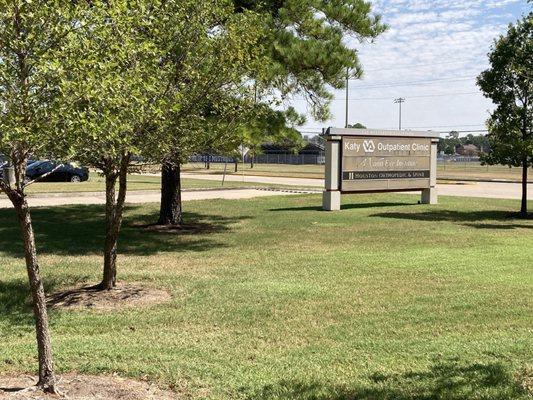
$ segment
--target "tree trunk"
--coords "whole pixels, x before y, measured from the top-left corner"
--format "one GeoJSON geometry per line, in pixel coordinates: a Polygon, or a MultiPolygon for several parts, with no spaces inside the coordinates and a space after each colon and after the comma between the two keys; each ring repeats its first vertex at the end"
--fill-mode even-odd
{"type": "Polygon", "coordinates": [[[527,192],[528,170],[528,162],[527,157],[524,157],[522,164],[523,171],[522,176],[522,192],[521,209],[520,213],[521,217],[527,217],[527,192]]]}
{"type": "Polygon", "coordinates": [[[238,172],[238,160],[235,160],[234,167],[234,171],[235,173],[238,172]]]}
{"type": "Polygon", "coordinates": [[[163,163],[162,169],[161,192],[161,199],[159,219],[157,223],[159,225],[181,225],[183,222],[181,194],[180,164],[168,161],[163,163]]]}
{"type": "MultiPolygon", "coordinates": [[[[528,154],[524,152],[522,159],[522,196],[521,205],[520,216],[527,219],[527,191],[528,169],[528,154]]],[[[528,138],[528,122],[530,121],[527,117],[528,114],[526,110],[522,119],[522,139],[526,145],[528,138]]],[[[527,110],[528,105],[527,98],[524,105],[524,109],[527,110]]]]}
{"type": "Polygon", "coordinates": [[[27,271],[33,303],[33,308],[36,325],[36,334],[38,351],[39,373],[39,380],[37,386],[47,393],[57,393],[55,376],[52,358],[51,336],[49,328],[45,294],[37,258],[35,240],[31,217],[26,199],[23,198],[13,203],[17,213],[23,239],[27,271]]]}
{"type": "Polygon", "coordinates": [[[114,288],[116,284],[116,264],[117,238],[113,237],[113,227],[115,218],[116,206],[116,196],[115,189],[117,176],[114,172],[105,175],[106,182],[105,230],[104,255],[104,260],[103,279],[101,285],[101,289],[110,290],[114,288]]]}
{"type": "Polygon", "coordinates": [[[119,184],[119,189],[118,196],[115,196],[115,188],[117,177],[117,172],[105,172],[106,176],[106,232],[104,248],[104,262],[103,279],[99,287],[103,290],[112,290],[116,285],[117,268],[116,264],[118,239],[122,223],[124,206],[127,187],[127,173],[130,156],[125,154],[121,162],[120,170],[118,174],[119,184]]]}
{"type": "Polygon", "coordinates": [[[253,169],[254,165],[254,156],[250,156],[250,168],[253,169]]]}

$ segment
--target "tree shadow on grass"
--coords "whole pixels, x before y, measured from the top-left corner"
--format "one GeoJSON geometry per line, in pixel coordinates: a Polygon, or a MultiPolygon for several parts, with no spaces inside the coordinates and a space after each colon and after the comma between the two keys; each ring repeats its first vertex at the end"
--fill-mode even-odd
{"type": "Polygon", "coordinates": [[[481,229],[500,229],[505,230],[522,228],[525,229],[533,229],[533,224],[527,222],[521,219],[517,218],[517,214],[512,212],[497,210],[473,211],[462,211],[437,209],[420,213],[414,212],[399,213],[395,212],[380,213],[372,214],[371,217],[412,220],[416,221],[447,222],[457,223],[461,225],[481,229]],[[517,221],[524,221],[522,224],[517,221]]]}
{"type": "MultiPolygon", "coordinates": [[[[184,219],[190,225],[198,225],[201,229],[186,229],[179,233],[167,234],[140,228],[140,226],[158,220],[155,212],[146,213],[141,206],[128,206],[125,211],[125,217],[119,240],[119,253],[127,254],[148,255],[159,252],[204,251],[219,247],[226,247],[227,243],[209,238],[212,234],[231,230],[232,225],[251,217],[247,216],[228,217],[210,214],[184,213],[184,219]]],[[[70,206],[43,208],[36,208],[32,211],[38,254],[76,255],[98,254],[102,252],[104,240],[104,207],[99,205],[70,206]]],[[[2,209],[0,213],[0,251],[18,257],[23,257],[23,252],[18,223],[13,209],[2,209]]]]}
{"type": "Polygon", "coordinates": [[[0,319],[9,319],[11,327],[25,325],[33,324],[31,309],[29,301],[29,285],[21,280],[17,280],[15,281],[0,281],[0,319]]]}
{"type": "MultiPolygon", "coordinates": [[[[369,384],[360,387],[350,388],[349,385],[338,386],[319,383],[306,383],[295,381],[282,381],[278,384],[265,386],[259,392],[248,397],[247,400],[311,400],[439,400],[443,399],[452,400],[464,400],[473,398],[497,400],[522,399],[529,398],[525,388],[513,375],[509,368],[500,363],[474,363],[467,366],[452,359],[436,363],[426,371],[387,375],[379,373],[375,373],[369,376],[369,384]]],[[[519,379],[530,379],[528,376],[519,379]]]]}
{"type": "MultiPolygon", "coordinates": [[[[33,327],[35,323],[33,317],[32,302],[30,292],[29,283],[24,280],[16,280],[6,281],[0,280],[0,320],[8,320],[11,329],[15,329],[22,326],[29,326],[33,327]]],[[[49,278],[44,281],[46,293],[51,293],[61,284],[57,281],[49,278]]],[[[52,324],[55,319],[51,319],[52,324]]]]}
{"type": "MultiPolygon", "coordinates": [[[[389,207],[406,206],[413,205],[416,203],[384,202],[374,202],[372,203],[361,203],[345,204],[341,205],[341,210],[354,209],[369,209],[376,208],[389,207]]],[[[292,207],[271,209],[268,211],[323,211],[322,206],[303,206],[299,207],[292,207]]]]}

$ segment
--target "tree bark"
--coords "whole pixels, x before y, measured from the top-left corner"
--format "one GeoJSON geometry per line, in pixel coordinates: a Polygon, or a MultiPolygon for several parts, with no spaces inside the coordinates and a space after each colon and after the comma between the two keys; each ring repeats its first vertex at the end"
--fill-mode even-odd
{"type": "MultiPolygon", "coordinates": [[[[527,191],[528,169],[528,154],[524,152],[522,159],[522,194],[521,205],[520,216],[527,219],[527,191]]],[[[528,99],[526,98],[524,105],[524,115],[522,119],[522,139],[526,145],[528,138],[528,122],[529,120],[527,111],[528,105],[528,99]]]]}
{"type": "Polygon", "coordinates": [[[104,247],[104,260],[103,279],[99,287],[101,290],[112,290],[116,285],[117,268],[116,264],[118,239],[122,223],[124,206],[127,187],[127,173],[130,157],[129,155],[123,155],[121,162],[120,169],[118,174],[112,170],[104,171],[106,178],[106,231],[104,247]],[[115,189],[117,177],[119,181],[119,189],[118,196],[116,196],[115,189]]]}
{"type": "Polygon", "coordinates": [[[13,203],[17,213],[23,239],[27,271],[33,303],[33,309],[36,325],[36,334],[38,351],[39,373],[39,380],[37,386],[46,393],[57,393],[52,354],[51,338],[49,328],[45,293],[37,257],[34,232],[30,213],[26,199],[23,197],[13,203]]]}
{"type": "Polygon", "coordinates": [[[161,192],[161,199],[159,219],[157,223],[159,225],[181,225],[183,222],[181,194],[181,187],[180,164],[169,160],[163,163],[162,169],[161,192]]]}
{"type": "Polygon", "coordinates": [[[238,172],[238,160],[236,159],[234,163],[234,171],[235,173],[238,172]]]}
{"type": "Polygon", "coordinates": [[[101,285],[101,289],[110,290],[114,288],[116,284],[116,254],[117,238],[113,238],[113,226],[115,218],[116,202],[116,195],[115,191],[116,181],[117,178],[115,173],[111,173],[105,175],[106,183],[106,197],[105,230],[104,255],[104,260],[103,279],[101,285]]]}
{"type": "Polygon", "coordinates": [[[252,156],[254,155],[250,156],[250,168],[253,169],[254,165],[254,156],[252,156]]]}
{"type": "Polygon", "coordinates": [[[527,192],[528,170],[528,161],[527,156],[525,156],[522,163],[522,167],[523,171],[522,176],[522,192],[521,207],[520,216],[526,218],[527,216],[528,211],[527,208],[527,192]]]}

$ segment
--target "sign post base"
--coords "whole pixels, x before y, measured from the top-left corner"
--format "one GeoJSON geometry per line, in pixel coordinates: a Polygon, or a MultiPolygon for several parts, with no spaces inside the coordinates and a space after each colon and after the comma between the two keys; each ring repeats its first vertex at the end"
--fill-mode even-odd
{"type": "Polygon", "coordinates": [[[340,210],[341,200],[341,195],[340,191],[324,191],[323,194],[323,210],[328,211],[336,211],[340,210]]]}
{"type": "Polygon", "coordinates": [[[434,187],[432,187],[428,189],[423,189],[421,193],[421,203],[424,204],[429,204],[433,205],[438,204],[438,202],[437,189],[434,187]]]}

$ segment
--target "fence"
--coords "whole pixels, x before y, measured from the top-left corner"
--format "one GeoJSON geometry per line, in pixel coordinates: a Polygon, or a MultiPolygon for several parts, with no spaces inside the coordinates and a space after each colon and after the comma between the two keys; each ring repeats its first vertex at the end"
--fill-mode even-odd
{"type": "MultiPolygon", "coordinates": [[[[260,154],[253,157],[253,162],[259,164],[282,164],[301,165],[308,164],[321,165],[325,163],[325,155],[303,154],[260,154]]],[[[244,161],[248,163],[252,162],[252,157],[246,155],[244,161]]]]}
{"type": "MultiPolygon", "coordinates": [[[[325,158],[324,154],[317,155],[311,154],[260,154],[253,157],[247,155],[243,158],[245,163],[251,163],[252,161],[257,164],[279,164],[302,165],[308,164],[315,165],[323,165],[325,162],[325,158]]],[[[235,159],[231,157],[212,155],[194,155],[189,158],[189,162],[194,163],[234,163],[235,159]]]]}

